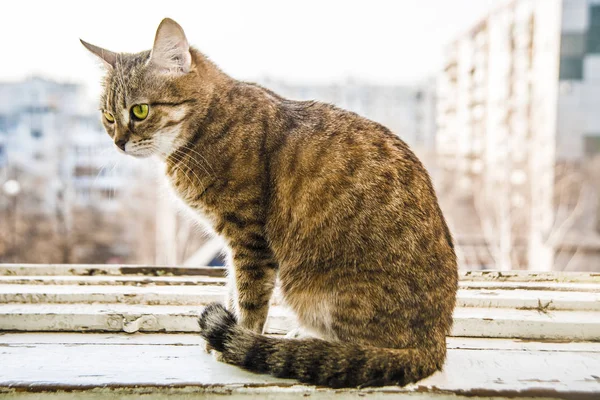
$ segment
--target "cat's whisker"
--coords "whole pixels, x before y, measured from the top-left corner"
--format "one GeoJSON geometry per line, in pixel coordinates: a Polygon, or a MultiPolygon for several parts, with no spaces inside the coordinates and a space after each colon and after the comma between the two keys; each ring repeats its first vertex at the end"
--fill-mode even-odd
{"type": "MultiPolygon", "coordinates": [[[[215,172],[212,166],[208,161],[202,154],[190,147],[190,145],[186,144],[185,144],[181,147],[185,149],[186,149],[194,154],[198,155],[205,163],[211,170],[213,173],[214,174],[215,172]]],[[[178,150],[181,151],[180,147],[178,150]]],[[[208,171],[206,171],[207,173],[208,175],[208,171]]]]}
{"type": "Polygon", "coordinates": [[[112,149],[107,147],[98,153],[98,157],[99,155],[103,161],[102,164],[98,170],[98,171],[92,184],[92,187],[94,187],[98,179],[102,173],[104,171],[105,171],[108,164],[111,160],[105,156],[105,153],[108,153],[108,151],[112,151],[112,149]]]}
{"type": "MultiPolygon", "coordinates": [[[[205,187],[202,182],[198,175],[197,175],[193,169],[193,168],[188,167],[187,169],[189,169],[194,175],[204,190],[205,187]]],[[[205,168],[200,165],[198,166],[202,167],[209,177],[211,177],[211,176],[205,168]]],[[[178,155],[177,151],[172,154],[178,155]]],[[[185,160],[185,158],[184,157],[181,161],[185,160]]],[[[181,154],[180,157],[182,157],[181,154]]],[[[194,165],[196,165],[195,162],[194,165]]]]}
{"type": "Polygon", "coordinates": [[[94,187],[96,184],[98,180],[98,179],[102,173],[106,168],[107,164],[109,161],[107,159],[99,169],[93,182],[91,186],[94,187]]]}
{"type": "MultiPolygon", "coordinates": [[[[109,198],[110,200],[114,200],[116,197],[116,189],[114,185],[113,185],[109,193],[109,198]],[[112,193],[112,199],[111,196],[111,191],[112,193]]],[[[114,164],[113,169],[112,167],[111,173],[113,173],[116,171],[121,160],[122,159],[117,159],[114,164]]]]}
{"type": "Polygon", "coordinates": [[[204,155],[199,152],[193,148],[192,149],[191,144],[184,144],[182,147],[188,150],[194,154],[198,155],[206,164],[211,170],[214,174],[215,172],[212,166],[204,156],[204,155]]]}
{"type": "MultiPolygon", "coordinates": [[[[189,176],[186,172],[186,170],[188,170],[196,177],[197,183],[201,185],[203,191],[205,190],[205,186],[203,184],[201,180],[195,172],[194,170],[188,167],[184,169],[183,168],[182,166],[178,164],[174,164],[177,170],[183,173],[191,184],[195,183],[194,182],[189,176]]],[[[176,156],[177,156],[179,161],[184,161],[180,158],[183,157],[175,152],[171,155],[176,156]]]]}
{"type": "Polygon", "coordinates": [[[116,168],[120,161],[118,158],[114,160],[113,165],[109,171],[108,172],[109,176],[112,176],[109,174],[113,174],[116,168]]]}
{"type": "MultiPolygon", "coordinates": [[[[195,162],[198,161],[197,159],[192,157],[188,154],[184,153],[181,149],[177,149],[171,154],[181,154],[184,160],[189,157],[189,159],[193,161],[193,164],[198,166],[203,169],[206,174],[210,177],[212,177],[211,173],[201,164],[203,163],[199,163],[195,162]]],[[[198,154],[199,155],[200,154],[194,151],[194,153],[198,154]]],[[[188,149],[192,151],[194,150],[190,149],[188,149]]],[[[214,169],[213,172],[214,174],[214,169]]]]}
{"type": "Polygon", "coordinates": [[[175,156],[178,162],[179,160],[179,163],[173,165],[176,169],[176,170],[181,172],[187,177],[191,184],[192,183],[194,182],[191,178],[187,172],[188,171],[192,173],[201,184],[200,179],[195,173],[192,169],[186,166],[182,163],[183,159],[181,155],[177,154],[173,154],[174,158],[175,156]]]}
{"type": "MultiPolygon", "coordinates": [[[[177,155],[179,156],[178,161],[184,163],[182,162],[187,162],[186,160],[190,159],[189,160],[194,166],[198,165],[196,162],[197,160],[190,156],[190,155],[179,149],[175,149],[171,154],[173,155],[177,155]]],[[[206,173],[210,176],[210,175],[207,170],[203,168],[206,173]]],[[[201,165],[198,166],[202,167],[201,165]]]]}

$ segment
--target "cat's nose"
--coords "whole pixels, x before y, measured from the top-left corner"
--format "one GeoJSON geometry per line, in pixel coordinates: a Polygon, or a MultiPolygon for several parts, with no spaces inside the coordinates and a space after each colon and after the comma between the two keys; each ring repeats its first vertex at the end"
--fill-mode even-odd
{"type": "Polygon", "coordinates": [[[128,140],[125,138],[122,137],[116,140],[115,139],[115,143],[121,150],[125,151],[126,142],[127,144],[128,140]]]}

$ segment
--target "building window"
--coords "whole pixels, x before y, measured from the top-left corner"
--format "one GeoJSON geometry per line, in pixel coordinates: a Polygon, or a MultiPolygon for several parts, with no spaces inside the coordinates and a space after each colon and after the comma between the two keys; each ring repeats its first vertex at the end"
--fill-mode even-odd
{"type": "Polygon", "coordinates": [[[76,192],[77,199],[82,201],[86,201],[90,199],[90,189],[88,188],[83,188],[81,189],[77,189],[76,192]]]}
{"type": "Polygon", "coordinates": [[[118,198],[118,194],[117,190],[113,189],[102,189],[101,188],[100,193],[101,198],[109,200],[114,200],[117,196],[118,198]]]}
{"type": "Polygon", "coordinates": [[[587,156],[592,157],[600,154],[600,134],[598,135],[588,135],[584,137],[584,151],[586,155],[587,156]]]}
{"type": "Polygon", "coordinates": [[[600,4],[595,4],[590,7],[590,21],[587,38],[587,52],[593,54],[600,54],[600,4]]]}
{"type": "Polygon", "coordinates": [[[561,57],[560,62],[560,80],[583,80],[583,57],[561,57]]]}
{"type": "Polygon", "coordinates": [[[561,40],[560,53],[562,57],[584,57],[586,53],[586,33],[578,33],[564,32],[561,36],[561,40]]]}
{"type": "Polygon", "coordinates": [[[95,177],[98,173],[98,172],[97,168],[88,166],[76,166],[75,171],[74,173],[75,177],[95,177]]]}

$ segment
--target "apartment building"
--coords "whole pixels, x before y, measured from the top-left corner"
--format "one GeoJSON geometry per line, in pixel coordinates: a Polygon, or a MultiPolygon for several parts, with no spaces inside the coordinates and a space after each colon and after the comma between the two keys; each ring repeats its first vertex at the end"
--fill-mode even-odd
{"type": "Polygon", "coordinates": [[[439,78],[437,115],[439,127],[436,140],[438,164],[448,177],[460,182],[456,190],[472,194],[474,213],[479,219],[480,230],[497,268],[563,269],[600,268],[599,235],[593,224],[585,223],[597,219],[597,188],[585,170],[586,162],[600,153],[600,113],[597,109],[600,99],[600,0],[517,0],[507,3],[484,18],[448,46],[444,68],[439,78]],[[578,243],[577,235],[586,236],[585,245],[573,245],[578,243]]]}
{"type": "Polygon", "coordinates": [[[18,174],[24,181],[25,188],[35,192],[38,201],[29,206],[37,211],[46,212],[53,210],[58,206],[57,199],[67,196],[74,205],[84,207],[92,205],[102,208],[113,208],[119,199],[119,193],[131,171],[128,162],[117,165],[111,139],[106,134],[100,123],[96,108],[86,97],[82,86],[68,83],[61,83],[39,78],[31,78],[20,82],[0,83],[0,166],[6,174],[18,174]]]}
{"type": "MultiPolygon", "coordinates": [[[[155,211],[154,192],[140,193],[140,188],[146,190],[148,177],[144,165],[119,154],[101,124],[96,105],[86,95],[83,86],[37,78],[30,78],[19,82],[0,83],[0,185],[10,179],[17,180],[21,189],[16,199],[11,199],[0,191],[0,212],[2,216],[12,215],[19,232],[11,235],[21,239],[13,240],[9,250],[18,258],[17,249],[27,245],[38,249],[41,258],[33,259],[39,262],[45,253],[54,262],[71,262],[75,260],[87,262],[106,262],[112,259],[121,260],[139,253],[148,237],[153,238],[151,230],[155,211]],[[51,249],[61,247],[63,255],[59,256],[51,249]],[[127,215],[137,224],[124,224],[127,215]]],[[[151,261],[150,257],[137,257],[145,262],[151,261]]]]}

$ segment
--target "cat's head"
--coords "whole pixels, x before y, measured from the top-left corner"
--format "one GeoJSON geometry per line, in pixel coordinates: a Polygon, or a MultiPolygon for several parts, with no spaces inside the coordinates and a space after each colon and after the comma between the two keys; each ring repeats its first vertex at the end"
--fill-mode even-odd
{"type": "Polygon", "coordinates": [[[199,56],[191,50],[183,30],[179,24],[168,18],[162,21],[157,30],[152,50],[134,54],[116,53],[82,41],[84,46],[103,61],[106,71],[100,105],[101,116],[105,129],[119,149],[127,154],[138,157],[147,157],[152,155],[167,156],[186,141],[186,125],[203,106],[199,103],[206,97],[207,85],[198,84],[199,66],[199,56]]]}

